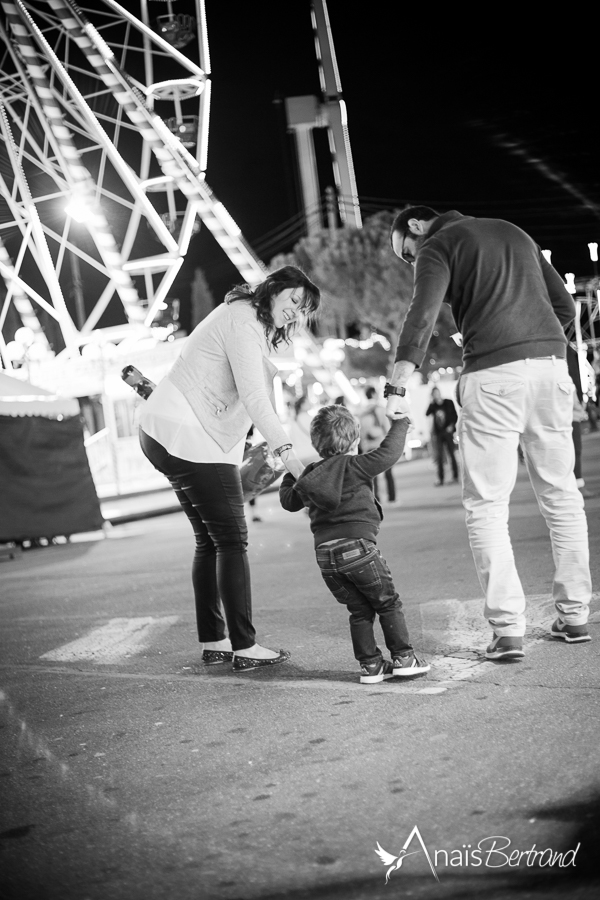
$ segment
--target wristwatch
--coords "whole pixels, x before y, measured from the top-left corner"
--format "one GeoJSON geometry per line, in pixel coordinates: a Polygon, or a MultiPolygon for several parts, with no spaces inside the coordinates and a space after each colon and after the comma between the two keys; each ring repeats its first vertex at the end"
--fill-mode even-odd
{"type": "Polygon", "coordinates": [[[384,399],[391,395],[397,395],[403,397],[406,395],[406,388],[401,386],[396,387],[390,384],[391,383],[386,383],[384,387],[384,399]]]}

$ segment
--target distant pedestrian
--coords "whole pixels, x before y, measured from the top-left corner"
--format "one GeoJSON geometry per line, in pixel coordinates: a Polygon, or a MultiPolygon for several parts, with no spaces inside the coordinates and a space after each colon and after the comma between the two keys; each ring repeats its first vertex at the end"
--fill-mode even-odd
{"type": "Polygon", "coordinates": [[[553,596],[557,617],[550,631],[551,636],[571,644],[590,640],[587,627],[591,594],[587,524],[582,497],[575,482],[572,432],[573,384],[567,369],[565,327],[575,316],[575,305],[559,274],[545,259],[537,244],[517,226],[502,220],[464,216],[453,210],[442,215],[423,205],[403,210],[392,223],[391,242],[396,255],[415,268],[413,297],[399,337],[392,383],[388,411],[409,411],[403,395],[409,377],[422,362],[443,301],[449,303],[463,339],[463,367],[458,385],[461,410],[458,429],[463,481],[463,499],[471,548],[486,601],[484,613],[494,632],[485,657],[496,660],[522,657],[526,602],[515,564],[508,528],[509,501],[518,470],[517,447],[521,442],[531,482],[549,529],[555,566],[553,596]]]}
{"type": "Polygon", "coordinates": [[[289,658],[288,651],[275,651],[258,644],[252,620],[250,574],[247,553],[248,536],[240,471],[246,435],[253,423],[289,472],[298,477],[304,470],[274,409],[272,380],[277,368],[268,358],[275,348],[315,313],[321,300],[318,288],[296,267],[286,266],[273,272],[258,286],[239,285],[194,329],[168,375],[159,383],[142,410],[140,438],[142,449],[152,464],[169,479],[194,530],[196,544],[192,572],[199,640],[204,644],[203,661],[208,664],[231,661],[238,672],[282,662],[289,658]]]}
{"type": "Polygon", "coordinates": [[[458,467],[455,454],[455,434],[458,415],[453,401],[447,398],[443,399],[439,388],[433,387],[431,397],[431,402],[426,411],[426,416],[432,416],[431,440],[437,472],[436,486],[442,486],[444,482],[444,456],[448,455],[452,471],[453,482],[458,482],[458,467]]]}
{"type": "Polygon", "coordinates": [[[262,517],[258,513],[256,509],[256,496],[248,501],[248,505],[252,508],[252,521],[257,523],[262,521],[262,517]]]}
{"type": "Polygon", "coordinates": [[[309,464],[298,481],[289,472],[284,476],[280,489],[280,500],[283,508],[292,512],[308,508],[318,564],[325,583],[337,601],[347,606],[350,613],[350,628],[355,657],[361,665],[360,682],[368,684],[391,678],[425,674],[431,667],[416,656],[411,645],[400,598],[394,586],[391,573],[375,544],[383,515],[372,489],[372,479],[396,462],[402,453],[409,423],[405,417],[396,417],[387,435],[378,448],[361,455],[357,455],[360,432],[359,423],[349,410],[339,404],[320,408],[311,423],[311,441],[322,459],[309,464]],[[373,624],[377,614],[392,661],[385,660],[375,640],[373,624]]]}
{"type": "MultiPolygon", "coordinates": [[[[391,423],[385,414],[384,406],[379,402],[376,389],[372,386],[368,386],[365,391],[366,405],[360,413],[359,419],[361,430],[359,449],[359,453],[367,453],[379,446],[389,429],[391,423]]],[[[386,483],[388,502],[393,505],[396,501],[396,488],[392,469],[391,467],[383,473],[386,483]]],[[[380,499],[378,480],[376,476],[373,481],[373,490],[376,498],[380,499]]]]}

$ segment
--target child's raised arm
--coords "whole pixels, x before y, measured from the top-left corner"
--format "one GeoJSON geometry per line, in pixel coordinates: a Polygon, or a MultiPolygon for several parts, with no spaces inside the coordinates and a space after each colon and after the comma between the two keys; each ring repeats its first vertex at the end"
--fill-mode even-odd
{"type": "Polygon", "coordinates": [[[386,471],[399,460],[403,452],[407,433],[411,424],[409,419],[405,417],[393,419],[389,432],[377,448],[354,458],[353,464],[362,470],[368,477],[373,478],[377,475],[386,471]]]}

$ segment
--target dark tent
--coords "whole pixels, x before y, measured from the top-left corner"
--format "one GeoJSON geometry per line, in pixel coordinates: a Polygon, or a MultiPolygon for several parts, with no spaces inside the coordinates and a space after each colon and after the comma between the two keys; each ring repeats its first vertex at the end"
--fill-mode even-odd
{"type": "Polygon", "coordinates": [[[103,520],[85,449],[81,417],[77,400],[58,396],[0,371],[0,542],[18,541],[98,530],[103,526],[103,520]]]}

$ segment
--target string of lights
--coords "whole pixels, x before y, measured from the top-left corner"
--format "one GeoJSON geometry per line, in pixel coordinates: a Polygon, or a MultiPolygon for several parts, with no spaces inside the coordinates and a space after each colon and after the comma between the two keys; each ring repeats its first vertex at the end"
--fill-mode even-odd
{"type": "MultiPolygon", "coordinates": [[[[530,197],[504,201],[497,198],[487,199],[427,199],[415,201],[410,199],[359,197],[361,209],[366,218],[379,212],[399,210],[415,202],[445,211],[452,208],[471,215],[497,215],[499,207],[503,218],[516,219],[517,223],[535,230],[535,236],[539,239],[545,238],[557,240],[582,240],[589,234],[590,227],[587,218],[582,217],[582,206],[574,201],[564,203],[564,192],[558,189],[548,191],[544,199],[537,197],[530,197]]],[[[271,258],[278,253],[288,251],[306,234],[306,216],[317,212],[326,226],[327,218],[327,197],[322,195],[319,203],[314,204],[307,210],[296,214],[252,242],[255,250],[262,258],[271,258]]],[[[353,204],[352,198],[342,197],[337,202],[343,207],[353,204]]]]}

